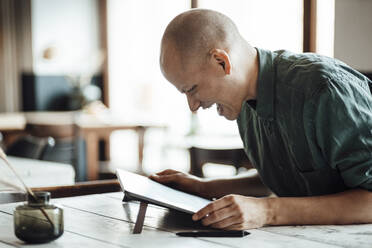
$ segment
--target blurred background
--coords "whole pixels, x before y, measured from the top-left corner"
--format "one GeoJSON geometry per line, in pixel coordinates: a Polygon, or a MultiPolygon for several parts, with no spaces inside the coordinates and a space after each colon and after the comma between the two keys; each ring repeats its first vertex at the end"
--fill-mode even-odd
{"type": "Polygon", "coordinates": [[[203,110],[196,114],[190,114],[185,97],[166,81],[160,72],[158,60],[161,37],[166,26],[177,14],[195,7],[214,9],[228,15],[237,25],[243,36],[254,46],[272,50],[286,49],[295,52],[314,52],[339,59],[370,77],[372,70],[372,1],[366,0],[234,0],[228,1],[214,0],[0,0],[0,129],[2,146],[32,186],[64,185],[80,181],[114,178],[115,168],[122,168],[144,174],[148,174],[168,168],[191,172],[200,176],[223,176],[236,174],[250,167],[243,151],[236,124],[218,116],[215,109],[203,110]]]}

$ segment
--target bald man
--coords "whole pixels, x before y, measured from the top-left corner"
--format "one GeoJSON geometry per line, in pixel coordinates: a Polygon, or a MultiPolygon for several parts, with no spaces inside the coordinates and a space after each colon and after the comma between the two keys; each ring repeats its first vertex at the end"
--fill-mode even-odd
{"type": "Polygon", "coordinates": [[[361,74],[337,60],[314,54],[296,54],[283,50],[273,52],[253,47],[245,41],[232,21],[222,14],[211,10],[196,9],[182,13],[173,19],[166,29],[161,42],[160,66],[163,74],[181,93],[185,94],[191,111],[197,111],[200,107],[208,108],[216,103],[218,114],[230,120],[236,120],[247,156],[258,172],[259,176],[207,180],[172,170],[167,170],[151,176],[153,180],[211,199],[219,198],[192,216],[195,221],[201,220],[203,224],[211,227],[232,230],[255,228],[268,225],[335,224],[372,223],[372,98],[372,82],[361,74]],[[258,197],[268,194],[267,187],[278,197],[258,197]]]}

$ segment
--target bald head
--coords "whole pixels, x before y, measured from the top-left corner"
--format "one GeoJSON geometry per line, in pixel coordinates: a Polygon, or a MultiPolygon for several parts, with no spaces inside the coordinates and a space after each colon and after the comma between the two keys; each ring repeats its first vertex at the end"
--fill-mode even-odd
{"type": "Polygon", "coordinates": [[[162,39],[161,48],[160,65],[161,63],[162,69],[167,62],[167,55],[172,57],[176,56],[180,58],[179,62],[185,67],[191,62],[194,64],[198,62],[202,62],[204,57],[205,59],[209,51],[214,48],[219,48],[229,51],[234,44],[242,39],[236,26],[230,18],[216,11],[204,9],[192,9],[194,10],[187,11],[177,16],[170,22],[165,31],[162,39]]]}
{"type": "Polygon", "coordinates": [[[256,86],[258,67],[257,51],[252,47],[241,37],[235,24],[227,16],[215,11],[203,9],[194,9],[180,14],[171,21],[164,32],[161,44],[160,64],[163,75],[181,92],[185,94],[191,111],[197,111],[200,107],[208,108],[216,104],[219,115],[223,115],[229,120],[234,120],[238,117],[243,102],[248,99],[254,99],[256,92],[256,86]]]}

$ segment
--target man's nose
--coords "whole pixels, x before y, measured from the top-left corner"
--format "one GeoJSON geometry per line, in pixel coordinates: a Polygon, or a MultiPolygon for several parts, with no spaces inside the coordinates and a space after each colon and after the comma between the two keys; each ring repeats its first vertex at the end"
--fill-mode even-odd
{"type": "Polygon", "coordinates": [[[188,95],[187,94],[187,99],[189,107],[192,112],[194,112],[198,110],[201,104],[200,101],[196,100],[192,97],[188,95]]]}

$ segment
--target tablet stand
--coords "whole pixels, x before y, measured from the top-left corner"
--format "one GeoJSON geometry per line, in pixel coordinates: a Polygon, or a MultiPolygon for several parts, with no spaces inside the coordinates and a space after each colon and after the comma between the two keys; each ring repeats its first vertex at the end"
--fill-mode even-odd
{"type": "MultiPolygon", "coordinates": [[[[133,232],[133,234],[139,234],[142,232],[143,228],[144,220],[146,215],[146,211],[148,206],[148,203],[144,201],[140,201],[139,211],[138,212],[136,221],[135,226],[133,232]]],[[[133,199],[125,195],[123,199],[123,202],[127,202],[136,199],[133,199]]]]}

